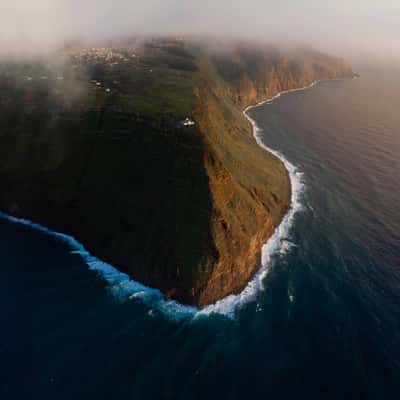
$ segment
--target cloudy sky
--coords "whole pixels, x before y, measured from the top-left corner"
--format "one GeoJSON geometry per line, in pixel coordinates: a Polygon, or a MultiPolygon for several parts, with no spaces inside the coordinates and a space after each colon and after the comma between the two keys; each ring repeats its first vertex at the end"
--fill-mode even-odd
{"type": "Polygon", "coordinates": [[[342,53],[363,52],[400,58],[400,0],[240,0],[41,0],[1,0],[0,19],[0,47],[4,49],[29,41],[31,46],[40,47],[57,44],[64,40],[74,38],[106,38],[133,33],[162,34],[208,33],[238,37],[260,38],[269,41],[302,41],[338,54],[342,53]]]}

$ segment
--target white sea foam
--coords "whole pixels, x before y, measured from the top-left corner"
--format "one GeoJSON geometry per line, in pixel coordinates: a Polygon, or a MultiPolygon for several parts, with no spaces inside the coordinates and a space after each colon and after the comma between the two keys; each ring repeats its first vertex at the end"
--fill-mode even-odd
{"type": "Polygon", "coordinates": [[[263,283],[274,255],[278,253],[283,254],[287,253],[294,244],[290,241],[289,232],[293,222],[295,214],[302,209],[301,197],[304,189],[303,174],[278,151],[268,147],[263,143],[261,135],[262,131],[253,119],[248,115],[248,111],[264,104],[270,104],[276,99],[287,93],[306,90],[316,85],[319,81],[315,81],[305,87],[282,91],[274,96],[255,105],[247,107],[243,112],[245,116],[251,124],[253,129],[253,134],[258,145],[274,155],[283,162],[289,174],[291,185],[291,200],[290,207],[280,224],[275,230],[273,234],[262,247],[260,268],[242,292],[236,295],[230,295],[213,304],[198,311],[197,315],[209,315],[213,313],[217,313],[232,317],[235,315],[236,310],[244,304],[255,300],[257,295],[263,288],[263,283]]]}
{"type": "Polygon", "coordinates": [[[158,289],[150,288],[138,282],[131,279],[127,274],[123,273],[113,266],[95,257],[88,252],[83,245],[71,236],[61,233],[53,231],[39,224],[27,220],[14,217],[0,211],[0,218],[15,223],[22,224],[47,235],[55,238],[66,245],[70,253],[79,255],[88,266],[90,270],[96,271],[107,281],[107,288],[112,295],[120,301],[139,299],[149,306],[164,312],[168,316],[177,319],[189,316],[193,316],[198,310],[198,308],[182,305],[174,301],[165,300],[164,296],[158,289]]]}
{"type": "Polygon", "coordinates": [[[295,214],[302,209],[301,198],[304,187],[302,180],[302,173],[279,152],[268,147],[262,142],[261,131],[254,120],[246,113],[251,109],[266,103],[270,103],[284,94],[291,92],[305,90],[313,86],[318,82],[313,82],[310,86],[281,92],[271,98],[252,106],[247,107],[243,113],[250,122],[253,128],[253,133],[258,145],[274,155],[283,162],[289,174],[291,183],[291,206],[278,227],[262,248],[261,267],[241,293],[234,295],[229,295],[213,304],[201,309],[194,307],[183,305],[175,301],[166,300],[160,291],[146,286],[133,280],[126,274],[121,272],[113,266],[91,255],[84,246],[71,236],[61,233],[52,231],[45,227],[25,219],[19,219],[0,212],[0,217],[9,221],[26,225],[41,232],[56,238],[66,244],[72,254],[77,254],[83,259],[90,269],[98,272],[107,282],[109,291],[118,299],[122,301],[139,299],[149,306],[149,316],[153,316],[156,311],[161,311],[167,316],[175,319],[199,317],[214,314],[220,314],[230,318],[234,317],[235,313],[242,305],[254,300],[259,292],[263,289],[263,282],[274,255],[279,253],[284,254],[294,245],[290,240],[289,233],[295,214]]]}

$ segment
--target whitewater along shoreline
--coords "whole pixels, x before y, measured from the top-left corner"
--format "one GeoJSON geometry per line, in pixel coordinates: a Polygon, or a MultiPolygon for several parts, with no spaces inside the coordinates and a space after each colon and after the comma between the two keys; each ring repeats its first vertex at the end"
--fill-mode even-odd
{"type": "Polygon", "coordinates": [[[0,212],[0,218],[15,223],[19,223],[56,238],[67,245],[71,254],[78,254],[90,269],[97,271],[107,283],[107,288],[114,297],[121,301],[125,301],[139,299],[149,307],[148,314],[152,316],[155,310],[162,312],[168,317],[175,320],[217,314],[232,318],[240,306],[255,300],[258,294],[263,288],[263,281],[269,269],[273,256],[278,253],[285,254],[293,244],[289,241],[289,233],[295,216],[302,208],[301,198],[304,190],[303,175],[283,154],[267,146],[262,142],[261,131],[255,120],[247,114],[250,110],[272,102],[283,95],[293,92],[308,90],[322,81],[314,81],[308,86],[281,91],[272,97],[245,108],[242,113],[252,126],[252,133],[258,145],[278,158],[284,165],[289,176],[291,193],[290,204],[286,213],[279,224],[263,246],[261,252],[261,266],[240,293],[229,295],[216,302],[201,309],[194,306],[184,305],[174,300],[167,300],[160,290],[148,287],[134,280],[128,275],[120,271],[115,267],[90,254],[74,237],[54,231],[26,219],[22,219],[0,212]]]}

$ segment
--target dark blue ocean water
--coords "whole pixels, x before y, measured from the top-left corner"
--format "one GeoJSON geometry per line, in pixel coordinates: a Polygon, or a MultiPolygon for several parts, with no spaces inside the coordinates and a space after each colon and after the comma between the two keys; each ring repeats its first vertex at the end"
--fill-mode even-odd
{"type": "Polygon", "coordinates": [[[303,210],[296,214],[288,239],[292,244],[289,251],[273,254],[263,288],[255,298],[238,309],[234,318],[218,315],[176,318],[133,297],[122,302],[111,295],[106,282],[94,271],[90,270],[78,254],[71,254],[67,245],[58,238],[24,225],[0,219],[0,398],[43,399],[243,399],[252,398],[275,399],[397,399],[400,395],[400,83],[396,75],[380,72],[366,72],[357,80],[324,82],[307,91],[291,93],[251,111],[251,115],[262,129],[265,143],[284,154],[303,174],[305,188],[302,198],[303,210]]]}

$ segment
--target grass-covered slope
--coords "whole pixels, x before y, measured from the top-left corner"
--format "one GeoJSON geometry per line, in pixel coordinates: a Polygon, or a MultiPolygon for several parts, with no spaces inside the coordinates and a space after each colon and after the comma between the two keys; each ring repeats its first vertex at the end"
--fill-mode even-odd
{"type": "Polygon", "coordinates": [[[146,284],[160,288],[168,296],[189,303],[204,305],[243,288],[258,266],[261,246],[279,223],[289,204],[290,184],[282,163],[256,145],[248,122],[242,113],[244,107],[281,90],[305,85],[314,80],[350,76],[352,70],[341,61],[316,53],[303,51],[284,56],[274,50],[240,44],[232,45],[221,53],[201,43],[159,39],[142,43],[134,48],[67,51],[68,62],[50,66],[42,62],[3,62],[0,69],[0,208],[8,213],[27,218],[75,236],[94,254],[115,265],[146,284]],[[188,117],[195,121],[195,125],[184,126],[181,122],[188,117]]]}

